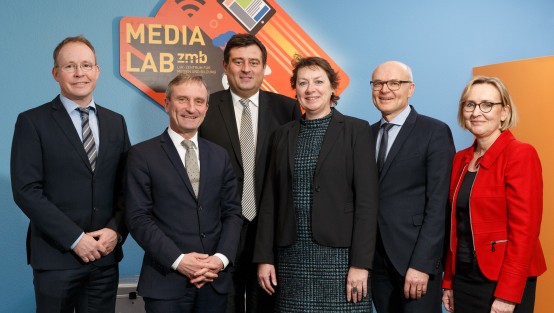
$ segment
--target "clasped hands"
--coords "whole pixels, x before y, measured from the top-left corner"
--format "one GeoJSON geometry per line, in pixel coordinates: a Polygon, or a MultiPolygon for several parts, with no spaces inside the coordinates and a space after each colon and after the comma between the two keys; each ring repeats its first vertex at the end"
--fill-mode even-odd
{"type": "Polygon", "coordinates": [[[83,262],[87,263],[95,261],[111,253],[115,248],[118,242],[118,233],[109,228],[104,228],[99,230],[87,233],[83,235],[73,250],[81,259],[83,262]]]}
{"type": "Polygon", "coordinates": [[[218,273],[222,270],[224,265],[220,258],[214,255],[203,254],[192,252],[184,255],[179,264],[176,270],[182,274],[189,278],[190,282],[198,288],[202,287],[207,283],[213,282],[218,277],[218,273]]]}

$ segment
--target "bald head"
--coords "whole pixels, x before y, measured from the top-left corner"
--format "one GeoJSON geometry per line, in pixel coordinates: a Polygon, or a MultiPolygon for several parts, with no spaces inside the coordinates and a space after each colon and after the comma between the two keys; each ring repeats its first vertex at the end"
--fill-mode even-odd
{"type": "Polygon", "coordinates": [[[398,73],[403,73],[404,77],[398,79],[414,81],[413,80],[413,76],[411,68],[407,65],[401,62],[397,61],[388,61],[379,65],[374,71],[372,77],[372,81],[373,79],[374,81],[376,72],[381,71],[394,71],[398,73]]]}

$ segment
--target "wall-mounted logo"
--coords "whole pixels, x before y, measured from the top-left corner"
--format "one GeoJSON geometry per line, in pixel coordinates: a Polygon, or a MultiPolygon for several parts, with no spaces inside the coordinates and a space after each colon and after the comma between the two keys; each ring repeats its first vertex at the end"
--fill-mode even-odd
{"type": "Polygon", "coordinates": [[[181,5],[181,8],[189,18],[193,16],[200,8],[199,6],[205,5],[205,1],[201,0],[174,0],[177,4],[181,5]]]}
{"type": "Polygon", "coordinates": [[[304,56],[320,56],[326,58],[341,76],[341,84],[337,93],[341,93],[349,83],[349,78],[333,60],[272,0],[166,0],[154,17],[123,17],[120,22],[120,72],[123,77],[158,103],[163,106],[165,88],[170,80],[179,73],[203,76],[212,92],[228,88],[222,65],[224,47],[229,38],[236,33],[251,33],[264,43],[268,51],[267,65],[262,89],[291,96],[295,96],[288,82],[292,71],[291,61],[296,54],[304,56]]]}

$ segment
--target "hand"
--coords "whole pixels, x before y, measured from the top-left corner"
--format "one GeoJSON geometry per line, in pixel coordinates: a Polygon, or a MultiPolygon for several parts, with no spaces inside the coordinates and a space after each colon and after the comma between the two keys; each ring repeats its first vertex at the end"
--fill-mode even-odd
{"type": "Polygon", "coordinates": [[[109,228],[105,228],[92,232],[86,233],[95,239],[99,244],[103,246],[105,250],[102,254],[104,257],[110,253],[114,250],[116,245],[117,245],[119,236],[115,231],[109,228]]]}
{"type": "Polygon", "coordinates": [[[83,262],[87,263],[92,262],[101,258],[106,252],[105,248],[94,238],[88,234],[84,234],[81,238],[77,244],[72,250],[80,257],[83,262]]]}
{"type": "Polygon", "coordinates": [[[497,298],[495,298],[491,308],[491,313],[513,313],[516,305],[515,303],[503,299],[497,298]]]}
{"type": "Polygon", "coordinates": [[[445,289],[443,292],[442,301],[446,310],[449,312],[454,312],[454,303],[453,290],[451,289],[445,289]]]}
{"type": "Polygon", "coordinates": [[[276,277],[275,268],[273,264],[258,264],[258,282],[260,286],[264,291],[270,295],[273,295],[275,292],[274,286],[277,286],[277,282],[276,277]]]}
{"type": "Polygon", "coordinates": [[[203,275],[209,271],[217,269],[217,265],[212,264],[207,262],[206,260],[210,255],[192,252],[184,255],[176,270],[180,273],[184,275],[198,288],[202,287],[206,283],[211,281],[204,281],[208,279],[203,275]]]}
{"type": "Polygon", "coordinates": [[[214,267],[207,267],[195,273],[196,278],[190,281],[198,288],[200,288],[207,283],[212,282],[218,277],[218,273],[222,270],[224,265],[220,258],[214,255],[212,255],[201,261],[214,265],[214,267]]]}
{"type": "Polygon", "coordinates": [[[409,268],[406,273],[404,288],[404,294],[406,299],[411,299],[415,300],[419,299],[426,294],[427,290],[427,285],[429,278],[429,274],[422,272],[412,268],[409,268]]]}
{"type": "Polygon", "coordinates": [[[368,278],[368,271],[367,269],[351,266],[349,269],[347,279],[346,290],[347,300],[348,302],[352,301],[356,303],[362,300],[362,296],[367,298],[368,288],[367,284],[368,278]]]}

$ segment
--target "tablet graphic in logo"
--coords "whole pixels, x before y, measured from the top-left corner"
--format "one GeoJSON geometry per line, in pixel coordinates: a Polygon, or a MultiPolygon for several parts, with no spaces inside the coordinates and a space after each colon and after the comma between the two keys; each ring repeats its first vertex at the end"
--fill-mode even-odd
{"type": "Polygon", "coordinates": [[[217,0],[250,34],[256,34],[275,13],[275,11],[267,2],[260,0],[217,0]]]}
{"type": "Polygon", "coordinates": [[[133,85],[151,98],[157,103],[163,106],[165,96],[164,91],[169,81],[179,73],[203,76],[211,92],[228,88],[222,65],[224,48],[227,42],[234,34],[247,32],[256,36],[267,48],[268,56],[262,89],[294,97],[289,81],[293,67],[291,62],[295,55],[308,56],[319,56],[328,60],[341,77],[341,83],[336,92],[339,96],[349,83],[348,76],[311,37],[272,0],[168,0],[163,3],[154,17],[123,17],[119,22],[120,44],[120,74],[133,85]]]}

